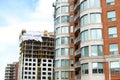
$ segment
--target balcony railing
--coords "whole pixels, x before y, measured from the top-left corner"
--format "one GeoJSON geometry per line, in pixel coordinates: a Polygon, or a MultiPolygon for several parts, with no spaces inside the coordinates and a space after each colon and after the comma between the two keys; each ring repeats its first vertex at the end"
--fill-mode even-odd
{"type": "Polygon", "coordinates": [[[74,8],[74,10],[76,10],[80,3],[80,1],[78,0],[75,5],[74,8]]]}
{"type": "Polygon", "coordinates": [[[79,28],[80,30],[80,25],[79,24],[75,27],[74,32],[76,32],[79,28]]]}
{"type": "Polygon", "coordinates": [[[75,56],[81,53],[80,49],[79,49],[75,51],[75,56]]]}
{"type": "Polygon", "coordinates": [[[74,44],[78,42],[79,40],[80,42],[80,36],[79,36],[75,39],[74,44]]]}
{"type": "Polygon", "coordinates": [[[74,20],[75,21],[76,21],[78,17],[79,19],[80,15],[80,12],[79,12],[75,15],[74,20]]]}
{"type": "Polygon", "coordinates": [[[75,78],[75,80],[81,80],[80,77],[80,75],[76,75],[75,78]]]}

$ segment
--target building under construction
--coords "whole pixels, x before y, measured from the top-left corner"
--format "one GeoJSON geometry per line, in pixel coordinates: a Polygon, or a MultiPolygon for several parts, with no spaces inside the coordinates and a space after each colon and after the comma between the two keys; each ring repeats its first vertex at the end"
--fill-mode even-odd
{"type": "Polygon", "coordinates": [[[30,31],[22,30],[22,31],[19,38],[20,44],[20,52],[19,63],[19,67],[18,80],[53,80],[53,68],[54,64],[53,66],[54,54],[54,34],[53,32],[43,31],[45,32],[34,31],[30,31]]]}

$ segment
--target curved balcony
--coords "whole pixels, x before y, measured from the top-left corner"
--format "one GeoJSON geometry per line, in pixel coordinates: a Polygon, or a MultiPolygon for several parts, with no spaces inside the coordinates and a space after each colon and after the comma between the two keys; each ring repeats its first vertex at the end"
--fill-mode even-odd
{"type": "Polygon", "coordinates": [[[80,49],[79,49],[75,51],[75,56],[82,54],[81,53],[80,49]]]}
{"type": "Polygon", "coordinates": [[[75,63],[75,68],[81,67],[81,65],[79,61],[75,63]]]}
{"type": "Polygon", "coordinates": [[[79,25],[75,26],[74,32],[77,32],[75,31],[80,30],[80,25],[78,24],[79,25]]]}
{"type": "Polygon", "coordinates": [[[75,22],[80,16],[80,12],[79,12],[75,15],[74,20],[75,22]]]}
{"type": "Polygon", "coordinates": [[[77,1],[74,7],[74,11],[80,8],[79,5],[80,7],[80,1],[78,0],[77,1]]]}
{"type": "Polygon", "coordinates": [[[75,44],[80,41],[80,36],[79,36],[75,39],[74,44],[75,44]]]}

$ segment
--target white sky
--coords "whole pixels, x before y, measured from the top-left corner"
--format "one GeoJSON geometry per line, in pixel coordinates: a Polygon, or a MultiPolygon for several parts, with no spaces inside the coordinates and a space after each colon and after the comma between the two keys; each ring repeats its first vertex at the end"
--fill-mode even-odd
{"type": "Polygon", "coordinates": [[[22,29],[24,29],[32,31],[45,31],[43,30],[53,31],[54,27],[53,22],[53,12],[54,8],[52,7],[52,3],[56,0],[0,0],[0,62],[0,80],[4,80],[5,68],[8,63],[10,63],[18,61],[19,55],[19,35],[22,29]]]}

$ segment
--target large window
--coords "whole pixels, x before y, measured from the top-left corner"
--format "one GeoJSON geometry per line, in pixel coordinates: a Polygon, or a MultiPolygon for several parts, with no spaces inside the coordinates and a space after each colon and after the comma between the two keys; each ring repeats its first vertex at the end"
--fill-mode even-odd
{"type": "Polygon", "coordinates": [[[56,68],[61,66],[60,63],[61,65],[60,60],[56,60],[55,62],[55,66],[56,68]]]}
{"type": "Polygon", "coordinates": [[[103,63],[99,63],[101,62],[97,63],[92,63],[92,72],[95,73],[103,73],[103,63]]]}
{"type": "Polygon", "coordinates": [[[56,15],[60,14],[60,7],[56,9],[56,15]]]}
{"type": "Polygon", "coordinates": [[[68,55],[68,48],[62,48],[61,51],[61,55],[64,56],[68,55]]]}
{"type": "Polygon", "coordinates": [[[61,19],[61,23],[67,23],[68,21],[68,16],[62,16],[61,19]]]}
{"type": "Polygon", "coordinates": [[[68,13],[68,6],[62,6],[61,9],[61,13],[68,13]]]}
{"type": "Polygon", "coordinates": [[[90,22],[93,23],[101,23],[101,14],[99,13],[91,13],[90,16],[90,22]]]}
{"type": "Polygon", "coordinates": [[[85,47],[83,47],[82,50],[82,57],[88,57],[89,55],[89,47],[87,46],[85,47]]]}
{"type": "Polygon", "coordinates": [[[59,56],[61,56],[61,52],[60,49],[57,49],[56,52],[56,57],[59,56]]]}
{"type": "Polygon", "coordinates": [[[115,4],[115,0],[106,0],[106,4],[109,5],[114,5],[115,4]]]}
{"type": "Polygon", "coordinates": [[[117,36],[117,27],[110,27],[109,29],[108,27],[109,37],[110,38],[116,38],[117,36]]]}
{"type": "Polygon", "coordinates": [[[75,6],[71,5],[70,6],[70,11],[73,11],[75,9],[73,7],[75,6]]]}
{"type": "Polygon", "coordinates": [[[56,46],[60,45],[60,38],[57,38],[56,41],[56,46]]]}
{"type": "Polygon", "coordinates": [[[56,3],[57,5],[60,4],[61,0],[56,0],[56,3]]]}
{"type": "Polygon", "coordinates": [[[100,7],[100,0],[90,0],[90,8],[93,8],[100,7]]]}
{"type": "Polygon", "coordinates": [[[112,62],[110,62],[110,65],[111,73],[120,73],[120,62],[116,61],[112,62]]]}
{"type": "Polygon", "coordinates": [[[88,24],[88,15],[83,15],[85,16],[81,17],[81,26],[84,26],[88,24]]]}
{"type": "Polygon", "coordinates": [[[62,71],[61,74],[61,79],[68,79],[68,72],[66,71],[62,71]]]}
{"type": "Polygon", "coordinates": [[[68,33],[68,26],[62,26],[62,33],[68,33]]]}
{"type": "Polygon", "coordinates": [[[113,55],[118,55],[118,44],[110,44],[109,48],[110,46],[110,54],[113,55]]]}
{"type": "Polygon", "coordinates": [[[56,17],[55,25],[61,24],[60,23],[60,17],[58,17],[57,19],[56,17]]]}
{"type": "Polygon", "coordinates": [[[81,12],[82,11],[87,9],[87,0],[85,0],[81,3],[80,7],[81,12]]]}
{"type": "Polygon", "coordinates": [[[59,79],[59,72],[55,72],[55,79],[59,79]]]}
{"type": "Polygon", "coordinates": [[[94,45],[90,48],[92,48],[92,56],[102,56],[102,54],[103,50],[101,45],[94,45]]]}
{"type": "Polygon", "coordinates": [[[88,30],[87,30],[83,32],[82,31],[81,38],[82,43],[83,42],[88,40],[88,30]]]}
{"type": "Polygon", "coordinates": [[[70,55],[73,55],[73,48],[70,48],[70,55]]]}
{"type": "Polygon", "coordinates": [[[61,44],[68,44],[68,37],[62,37],[61,40],[61,44]]]}
{"type": "Polygon", "coordinates": [[[84,65],[83,63],[81,67],[82,69],[82,74],[88,74],[89,73],[88,68],[88,63],[84,63],[84,65]]]}
{"type": "Polygon", "coordinates": [[[108,14],[107,15],[108,21],[116,21],[116,12],[114,11],[110,11],[106,13],[108,14]]]}
{"type": "Polygon", "coordinates": [[[69,20],[71,22],[73,22],[73,15],[70,15],[69,20]]]}
{"type": "Polygon", "coordinates": [[[97,39],[102,39],[102,33],[101,29],[92,29],[91,32],[91,39],[93,40],[97,40],[95,39],[99,40],[97,39]]]}
{"type": "Polygon", "coordinates": [[[62,59],[61,62],[61,67],[65,67],[63,68],[68,67],[68,60],[66,59],[62,59]]]}
{"type": "Polygon", "coordinates": [[[61,34],[61,29],[59,28],[56,29],[56,34],[61,34]]]}

